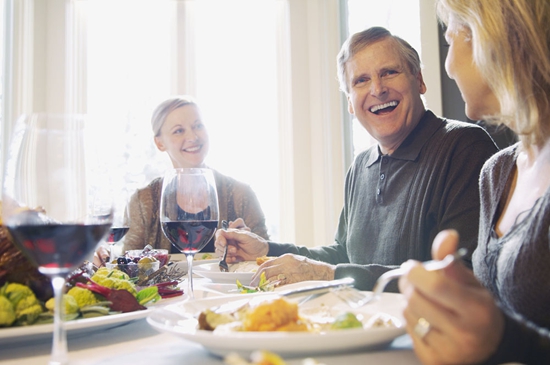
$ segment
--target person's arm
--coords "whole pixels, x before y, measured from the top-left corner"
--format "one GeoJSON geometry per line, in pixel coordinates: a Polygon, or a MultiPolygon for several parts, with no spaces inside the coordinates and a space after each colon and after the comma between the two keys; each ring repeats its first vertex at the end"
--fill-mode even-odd
{"type": "Polygon", "coordinates": [[[506,363],[516,362],[524,364],[550,364],[550,333],[549,329],[539,327],[517,316],[505,313],[504,318],[505,323],[503,336],[496,351],[483,363],[489,365],[496,365],[506,363]]]}
{"type": "MultiPolygon", "coordinates": [[[[471,269],[471,256],[477,245],[477,238],[479,223],[479,175],[484,162],[498,150],[486,132],[480,128],[462,128],[447,134],[445,138],[449,138],[449,143],[441,143],[441,148],[446,148],[450,156],[444,160],[443,170],[435,172],[434,179],[438,179],[438,183],[434,185],[434,189],[442,189],[432,194],[442,197],[437,210],[422,219],[434,221],[430,232],[426,232],[427,241],[416,242],[417,245],[430,245],[438,232],[451,228],[457,230],[461,236],[460,247],[467,247],[468,253],[464,263],[471,269]]],[[[379,277],[386,272],[397,267],[399,263],[392,265],[383,265],[375,263],[364,265],[350,264],[343,261],[336,266],[335,279],[353,277],[358,288],[365,290],[371,290],[379,277]]],[[[389,292],[398,292],[397,281],[392,281],[385,289],[389,292]]],[[[337,235],[337,240],[345,240],[345,231],[337,235]]],[[[345,227],[345,222],[341,221],[339,227],[345,227]]],[[[368,238],[364,238],[366,243],[368,238]]]]}
{"type": "Polygon", "coordinates": [[[489,158],[497,152],[497,147],[484,130],[480,128],[469,128],[461,130],[463,134],[455,147],[456,151],[452,155],[447,174],[441,177],[444,181],[444,200],[441,205],[441,213],[438,224],[434,228],[433,237],[443,230],[450,229],[456,230],[460,236],[460,247],[468,249],[468,254],[463,261],[471,269],[471,256],[477,245],[480,214],[479,178],[482,167],[489,158]]]}

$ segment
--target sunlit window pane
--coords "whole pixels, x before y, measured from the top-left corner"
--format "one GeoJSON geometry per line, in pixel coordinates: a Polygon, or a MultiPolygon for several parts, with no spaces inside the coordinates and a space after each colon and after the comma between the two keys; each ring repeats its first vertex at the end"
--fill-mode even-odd
{"type": "Polygon", "coordinates": [[[156,101],[170,93],[170,51],[169,47],[170,31],[170,9],[164,1],[106,0],[88,1],[88,72],[87,76],[88,90],[87,101],[88,113],[102,116],[98,120],[104,124],[106,149],[105,153],[106,161],[116,162],[120,165],[119,173],[130,190],[142,186],[153,178],[159,176],[169,164],[168,158],[154,148],[150,123],[151,109],[156,101]]]}
{"type": "Polygon", "coordinates": [[[252,186],[255,191],[268,218],[270,234],[276,237],[279,212],[278,132],[277,117],[277,87],[275,25],[275,1],[241,0],[237,1],[217,0],[207,0],[196,3],[196,46],[197,92],[210,133],[211,145],[208,162],[211,166],[252,186]]]}
{"type": "MultiPolygon", "coordinates": [[[[184,66],[192,69],[174,71],[193,75],[194,93],[199,103],[210,135],[211,145],[207,164],[221,172],[251,185],[259,199],[267,219],[269,232],[273,239],[277,237],[279,220],[277,90],[275,26],[275,0],[200,0],[192,3],[192,32],[194,49],[184,56],[186,60],[195,59],[184,66]]],[[[170,48],[178,22],[187,22],[184,18],[174,19],[175,2],[158,0],[95,0],[87,2],[88,42],[88,113],[101,115],[105,128],[105,159],[119,162],[122,184],[127,184],[130,191],[143,186],[162,173],[170,164],[168,156],[156,150],[153,143],[150,122],[151,111],[161,99],[172,93],[175,77],[172,73],[176,51],[170,48]]]]}

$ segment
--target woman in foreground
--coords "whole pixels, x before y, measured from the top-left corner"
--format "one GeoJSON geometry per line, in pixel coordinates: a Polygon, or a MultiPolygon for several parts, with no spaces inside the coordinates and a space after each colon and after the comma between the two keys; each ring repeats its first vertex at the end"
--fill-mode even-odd
{"type": "MultiPolygon", "coordinates": [[[[546,0],[437,0],[438,17],[447,27],[445,35],[449,48],[445,66],[448,74],[457,82],[466,105],[466,115],[473,120],[485,119],[505,124],[520,136],[520,142],[496,154],[485,165],[480,176],[481,206],[478,247],[473,255],[473,274],[459,262],[440,272],[428,272],[416,262],[408,262],[409,273],[400,280],[400,289],[408,301],[404,314],[417,356],[426,364],[459,364],[519,362],[529,364],[550,364],[550,218],[550,2],[546,0]]],[[[455,251],[459,238],[455,231],[443,231],[434,241],[432,253],[437,260],[455,251]]]]}

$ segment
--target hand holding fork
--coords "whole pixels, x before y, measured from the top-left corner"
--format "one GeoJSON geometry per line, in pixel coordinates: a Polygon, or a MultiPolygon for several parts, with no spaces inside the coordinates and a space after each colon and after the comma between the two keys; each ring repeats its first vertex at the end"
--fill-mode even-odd
{"type": "MultiPolygon", "coordinates": [[[[331,290],[334,294],[344,301],[353,308],[359,308],[379,298],[389,282],[400,277],[406,273],[406,270],[402,268],[398,268],[389,271],[381,275],[377,280],[373,288],[372,293],[366,293],[349,286],[336,288],[331,290]]],[[[465,256],[467,252],[466,248],[461,248],[453,254],[449,254],[443,260],[432,260],[423,262],[422,264],[426,270],[431,271],[442,270],[457,260],[465,256]]]]}

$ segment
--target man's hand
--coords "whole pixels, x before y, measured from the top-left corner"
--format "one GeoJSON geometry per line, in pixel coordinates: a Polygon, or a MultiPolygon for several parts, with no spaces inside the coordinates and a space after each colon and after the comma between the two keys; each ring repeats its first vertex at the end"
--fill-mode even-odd
{"type": "Polygon", "coordinates": [[[252,278],[251,285],[255,286],[259,284],[260,276],[264,272],[266,279],[272,282],[279,281],[280,285],[293,283],[310,280],[334,280],[335,266],[322,262],[306,258],[307,257],[291,254],[286,254],[268,261],[261,265],[258,270],[252,278]]]}

